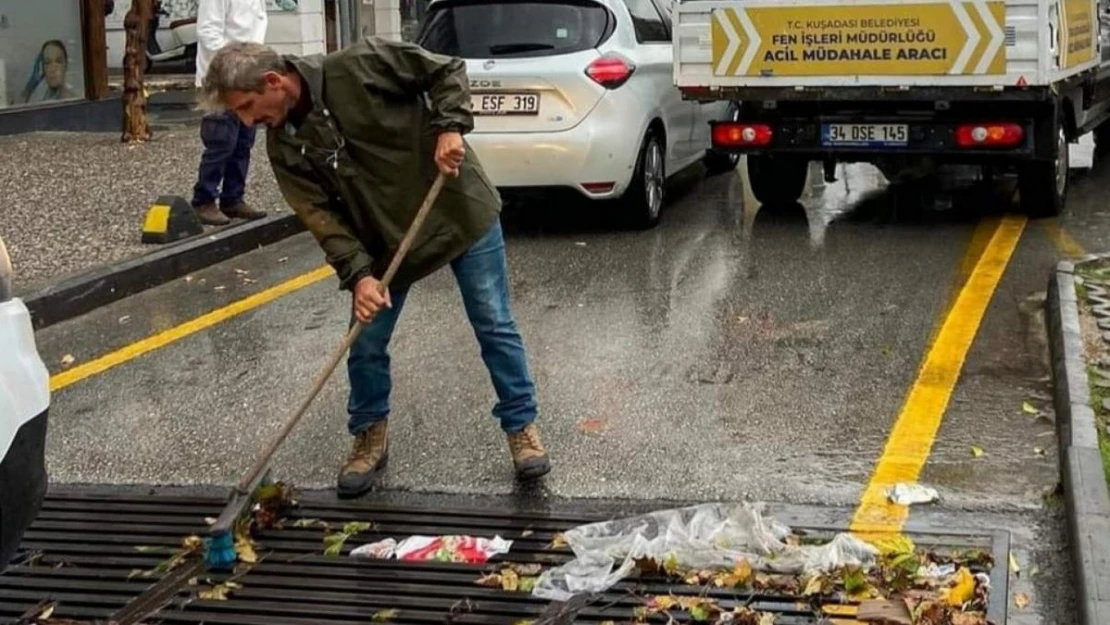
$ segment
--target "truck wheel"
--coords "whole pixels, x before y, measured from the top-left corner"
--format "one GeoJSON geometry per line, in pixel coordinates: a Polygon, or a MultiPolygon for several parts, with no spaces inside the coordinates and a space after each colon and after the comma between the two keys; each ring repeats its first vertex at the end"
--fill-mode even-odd
{"type": "Polygon", "coordinates": [[[665,147],[657,133],[649,130],[643,141],[631,183],[622,198],[627,217],[632,226],[639,229],[648,229],[658,224],[666,192],[665,147]]]}
{"type": "Polygon", "coordinates": [[[774,206],[791,205],[797,202],[804,190],[808,172],[808,161],[804,159],[787,157],[761,156],[748,156],[748,172],[753,194],[761,204],[774,206]]]}
{"type": "Polygon", "coordinates": [[[1055,157],[1052,161],[1034,161],[1024,165],[1019,171],[1019,189],[1022,211],[1027,215],[1034,218],[1053,217],[1059,215],[1063,209],[1066,199],[1070,166],[1069,155],[1069,143],[1066,126],[1062,120],[1057,123],[1055,157]]]}

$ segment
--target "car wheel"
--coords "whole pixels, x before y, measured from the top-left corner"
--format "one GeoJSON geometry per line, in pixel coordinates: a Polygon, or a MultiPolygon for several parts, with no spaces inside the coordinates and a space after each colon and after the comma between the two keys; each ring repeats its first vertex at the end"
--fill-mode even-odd
{"type": "Polygon", "coordinates": [[[650,130],[642,143],[632,181],[623,198],[629,220],[634,227],[645,229],[658,225],[666,193],[665,149],[663,143],[656,132],[650,130]]]}
{"type": "MultiPolygon", "coordinates": [[[[739,163],[741,154],[735,152],[719,151],[710,146],[703,161],[706,167],[708,176],[714,176],[730,172],[735,170],[739,163]]],[[[740,119],[740,107],[734,104],[730,105],[726,119],[733,122],[738,122],[740,119]]]]}
{"type": "Polygon", "coordinates": [[[1025,165],[1020,169],[1018,182],[1022,212],[1033,218],[1056,217],[1063,211],[1067,195],[1070,169],[1069,152],[1069,142],[1065,122],[1061,118],[1056,125],[1056,142],[1053,161],[1034,161],[1025,165]]]}
{"type": "Polygon", "coordinates": [[[751,155],[748,159],[748,172],[753,195],[763,205],[771,207],[792,205],[798,201],[804,191],[808,173],[808,160],[797,158],[751,155]]]}

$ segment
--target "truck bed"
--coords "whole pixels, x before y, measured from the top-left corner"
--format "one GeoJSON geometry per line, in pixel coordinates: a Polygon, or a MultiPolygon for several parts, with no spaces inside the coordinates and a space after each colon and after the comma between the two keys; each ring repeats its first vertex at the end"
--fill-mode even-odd
{"type": "Polygon", "coordinates": [[[840,0],[681,0],[674,9],[674,80],[684,90],[804,89],[877,87],[898,90],[969,88],[985,94],[1043,87],[1076,77],[1098,67],[1102,56],[1096,0],[840,0]]]}

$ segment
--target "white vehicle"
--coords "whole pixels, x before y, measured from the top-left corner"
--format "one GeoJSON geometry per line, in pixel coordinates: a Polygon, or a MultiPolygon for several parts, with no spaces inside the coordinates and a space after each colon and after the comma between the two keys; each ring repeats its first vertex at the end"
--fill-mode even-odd
{"type": "Polygon", "coordinates": [[[1110,144],[1110,49],[1106,48],[1110,2],[1100,0],[679,0],[675,13],[674,82],[689,98],[744,102],[737,122],[717,125],[714,145],[748,154],[754,194],[762,201],[779,205],[795,201],[802,190],[809,160],[823,160],[829,177],[837,161],[875,163],[888,176],[950,163],[981,165],[988,174],[996,169],[1017,171],[1023,211],[1035,216],[1056,215],[1063,207],[1068,185],[1068,145],[1092,130],[1099,144],[1110,144]]]}
{"type": "Polygon", "coordinates": [[[428,50],[466,60],[476,125],[467,138],[494,184],[505,194],[538,189],[567,188],[593,200],[622,198],[632,221],[643,228],[657,224],[669,177],[704,158],[712,174],[732,170],[739,157],[712,151],[709,121],[733,117],[736,108],[726,102],[695,103],[684,100],[672,81],[672,44],[669,0],[432,0],[417,43],[428,50]]]}
{"type": "Polygon", "coordinates": [[[5,568],[16,550],[24,532],[37,515],[46,491],[47,479],[44,458],[48,410],[50,403],[49,374],[37,351],[30,314],[22,301],[12,296],[13,271],[4,243],[0,238],[0,572],[5,568]]]}

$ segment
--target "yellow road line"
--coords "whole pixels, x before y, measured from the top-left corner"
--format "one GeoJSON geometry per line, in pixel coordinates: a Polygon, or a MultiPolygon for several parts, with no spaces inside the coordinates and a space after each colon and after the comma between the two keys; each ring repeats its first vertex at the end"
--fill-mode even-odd
{"type": "Polygon", "coordinates": [[[316,283],[335,274],[331,266],[324,266],[281,283],[153,335],[147,337],[96,359],[50,377],[50,391],[57,391],[114,367],[127,362],[243,313],[316,283]]]}
{"type": "Polygon", "coordinates": [[[886,492],[895,483],[916,481],[927,460],[968,352],[994,293],[1026,225],[1026,217],[1008,217],[1001,220],[948,313],[941,328],[927,354],[900,412],[852,520],[850,528],[855,533],[884,535],[900,533],[908,514],[908,507],[889,503],[886,492]]]}
{"type": "Polygon", "coordinates": [[[1051,219],[1042,222],[1046,233],[1053,244],[1062,255],[1067,258],[1075,258],[1082,257],[1087,255],[1087,250],[1070,235],[1057,219],[1051,219]]]}

